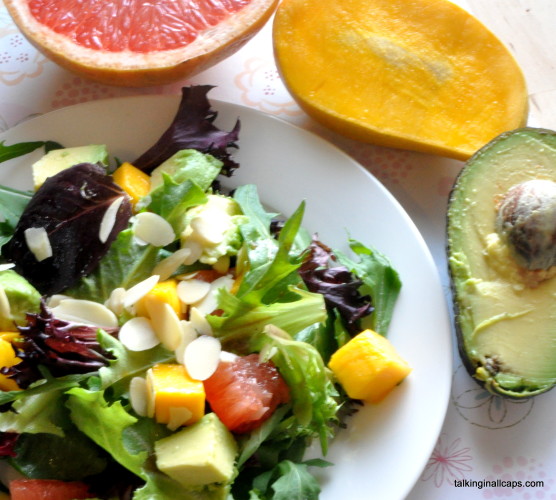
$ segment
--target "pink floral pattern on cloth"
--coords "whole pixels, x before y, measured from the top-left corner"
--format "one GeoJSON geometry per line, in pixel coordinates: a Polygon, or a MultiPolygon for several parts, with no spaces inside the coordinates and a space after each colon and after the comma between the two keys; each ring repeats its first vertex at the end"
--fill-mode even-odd
{"type": "Polygon", "coordinates": [[[470,454],[470,448],[462,446],[462,438],[457,438],[451,439],[445,434],[441,434],[421,477],[422,482],[432,480],[434,484],[438,489],[444,484],[454,485],[454,480],[460,480],[468,477],[468,473],[474,469],[471,467],[472,457],[470,454]]]}

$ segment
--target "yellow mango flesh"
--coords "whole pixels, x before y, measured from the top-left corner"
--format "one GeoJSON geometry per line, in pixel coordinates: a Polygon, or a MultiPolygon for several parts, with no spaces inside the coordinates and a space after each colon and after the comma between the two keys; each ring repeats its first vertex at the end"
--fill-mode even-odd
{"type": "Polygon", "coordinates": [[[168,303],[176,313],[181,320],[183,316],[182,304],[177,293],[177,282],[174,278],[157,283],[153,288],[153,289],[140,299],[136,304],[136,312],[137,316],[141,316],[148,317],[148,302],[153,301],[168,303]]]}
{"type": "Polygon", "coordinates": [[[123,162],[113,173],[113,181],[117,184],[130,196],[133,207],[140,199],[148,194],[150,190],[150,176],[144,172],[127,162],[123,162]]]}
{"type": "Polygon", "coordinates": [[[411,369],[407,362],[401,358],[389,340],[372,330],[365,330],[357,335],[333,354],[329,362],[329,367],[350,398],[372,403],[378,403],[385,397],[410,373],[411,369]]]}
{"type": "Polygon", "coordinates": [[[525,124],[528,110],[526,83],[518,64],[502,43],[474,17],[447,0],[344,0],[336,2],[323,2],[319,0],[283,0],[276,13],[273,32],[276,61],[286,87],[304,110],[323,125],[351,138],[386,146],[420,151],[464,160],[500,133],[525,124]]]}
{"type": "MultiPolygon", "coordinates": [[[[16,357],[14,349],[12,346],[11,341],[18,337],[18,333],[8,332],[0,332],[0,367],[9,367],[13,366],[21,361],[20,359],[16,357]]],[[[0,373],[0,391],[12,391],[20,389],[15,381],[0,373]]]]}
{"type": "Polygon", "coordinates": [[[147,389],[151,397],[151,404],[154,404],[154,416],[157,422],[167,424],[171,421],[171,408],[187,408],[191,413],[191,418],[184,423],[189,425],[203,418],[205,407],[205,393],[203,383],[192,379],[181,364],[157,364],[150,369],[147,376],[147,389]]]}

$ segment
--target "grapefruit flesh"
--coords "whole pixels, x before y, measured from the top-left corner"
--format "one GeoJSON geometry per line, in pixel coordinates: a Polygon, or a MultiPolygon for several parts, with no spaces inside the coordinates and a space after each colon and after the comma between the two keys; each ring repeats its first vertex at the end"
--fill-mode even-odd
{"type": "Polygon", "coordinates": [[[236,51],[254,35],[268,21],[279,0],[23,0],[6,0],[5,4],[14,21],[28,40],[47,56],[67,69],[102,83],[124,86],[145,86],[169,83],[195,74],[215,64],[236,51]]]}
{"type": "Polygon", "coordinates": [[[79,482],[66,482],[57,480],[35,479],[18,479],[10,482],[10,496],[11,500],[75,500],[92,498],[95,496],[90,493],[86,484],[79,482]]]}
{"type": "Polygon", "coordinates": [[[260,426],[264,421],[270,417],[278,405],[289,401],[289,388],[272,362],[260,362],[257,354],[252,354],[247,356],[241,357],[232,362],[221,362],[213,375],[204,382],[206,397],[212,409],[229,430],[239,434],[248,432],[260,426]]]}

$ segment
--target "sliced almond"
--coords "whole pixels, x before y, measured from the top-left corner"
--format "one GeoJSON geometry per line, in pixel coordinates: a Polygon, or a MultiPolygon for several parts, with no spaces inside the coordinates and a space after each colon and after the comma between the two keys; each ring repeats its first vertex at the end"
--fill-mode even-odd
{"type": "Polygon", "coordinates": [[[161,247],[165,246],[173,242],[175,238],[175,234],[173,229],[169,222],[157,214],[150,212],[142,212],[136,215],[135,220],[134,230],[136,237],[145,242],[154,246],[161,247]]]}
{"type": "Polygon", "coordinates": [[[159,282],[160,276],[155,274],[138,283],[127,290],[123,299],[123,307],[128,308],[133,305],[153,289],[155,285],[159,282]]]}
{"type": "Polygon", "coordinates": [[[144,351],[154,347],[160,343],[160,339],[156,334],[152,324],[148,318],[140,317],[135,317],[123,324],[119,331],[119,335],[118,336],[121,343],[130,351],[144,351]]]}
{"type": "Polygon", "coordinates": [[[15,264],[13,263],[3,263],[1,264],[0,265],[0,272],[11,269],[15,267],[15,264]]]}
{"type": "Polygon", "coordinates": [[[235,354],[228,351],[221,351],[220,356],[220,362],[225,363],[232,363],[236,361],[239,357],[239,356],[235,354]]]}
{"type": "Polygon", "coordinates": [[[3,287],[0,284],[0,317],[5,318],[11,318],[11,309],[8,297],[3,287]]]}
{"type": "Polygon", "coordinates": [[[167,279],[175,273],[179,268],[188,259],[191,254],[191,249],[187,248],[181,248],[169,256],[157,264],[153,270],[153,274],[156,274],[160,276],[160,280],[163,281],[167,279]]]}
{"type": "Polygon", "coordinates": [[[146,376],[146,385],[147,407],[147,415],[149,418],[153,418],[155,414],[156,394],[154,390],[152,369],[148,369],[146,376]]]}
{"type": "Polygon", "coordinates": [[[40,262],[52,256],[52,249],[48,235],[44,227],[32,227],[26,229],[24,232],[24,237],[28,248],[33,254],[38,262],[40,262]]]}
{"type": "Polygon", "coordinates": [[[109,327],[113,328],[118,327],[118,320],[115,314],[104,305],[93,301],[77,299],[62,299],[57,306],[52,308],[53,315],[58,319],[86,325],[102,327],[109,327]]]}
{"type": "Polygon", "coordinates": [[[198,242],[190,238],[186,238],[182,244],[183,248],[187,248],[190,250],[190,254],[184,261],[184,265],[190,265],[198,261],[202,254],[203,250],[203,246],[198,242]]]}
{"type": "Polygon", "coordinates": [[[117,315],[121,315],[123,313],[124,307],[123,303],[126,291],[122,286],[113,290],[112,291],[109,297],[104,304],[107,307],[117,315]]]}
{"type": "Polygon", "coordinates": [[[190,312],[189,320],[191,325],[198,335],[213,335],[212,328],[204,315],[195,307],[191,307],[190,312]]]}
{"type": "Polygon", "coordinates": [[[169,421],[167,425],[169,430],[173,431],[186,424],[191,418],[193,414],[188,408],[184,407],[169,407],[169,421]]]}
{"type": "Polygon", "coordinates": [[[146,305],[147,311],[156,334],[165,348],[171,351],[175,351],[180,344],[182,337],[182,330],[180,320],[172,307],[167,303],[162,301],[155,300],[148,301],[146,305]]]}
{"type": "Polygon", "coordinates": [[[99,238],[102,243],[105,243],[108,239],[114,227],[116,220],[117,213],[121,205],[125,198],[126,197],[122,196],[115,199],[110,205],[105,212],[101,221],[99,232],[99,238]]]}
{"type": "Polygon", "coordinates": [[[201,301],[195,303],[195,307],[204,315],[211,314],[214,310],[218,308],[218,303],[217,290],[223,288],[229,290],[232,288],[234,281],[233,277],[229,274],[224,276],[220,277],[210,283],[210,290],[201,301]]]}
{"type": "Polygon", "coordinates": [[[71,297],[66,295],[60,294],[55,294],[53,295],[47,299],[47,305],[49,308],[53,308],[57,306],[62,301],[60,300],[70,299],[71,297]]]}
{"type": "Polygon", "coordinates": [[[147,416],[147,398],[147,385],[146,380],[142,377],[133,377],[130,382],[129,394],[130,396],[130,402],[133,409],[139,416],[147,416]]]}
{"type": "Polygon", "coordinates": [[[177,286],[177,292],[178,296],[183,303],[188,305],[196,303],[200,301],[209,293],[211,286],[209,282],[193,278],[179,282],[177,286]]]}
{"type": "Polygon", "coordinates": [[[189,321],[181,320],[180,323],[182,330],[182,337],[181,341],[179,345],[175,351],[176,359],[180,364],[184,364],[184,353],[187,346],[190,343],[198,336],[197,333],[189,321]]]}
{"type": "Polygon", "coordinates": [[[192,341],[186,348],[184,354],[184,365],[190,376],[194,379],[202,381],[210,377],[215,371],[220,360],[221,346],[220,341],[215,337],[203,335],[192,341]]]}

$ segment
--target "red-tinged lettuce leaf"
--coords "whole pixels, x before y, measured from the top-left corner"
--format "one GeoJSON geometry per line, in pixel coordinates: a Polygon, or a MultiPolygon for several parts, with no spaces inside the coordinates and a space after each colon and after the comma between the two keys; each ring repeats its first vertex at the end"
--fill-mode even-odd
{"type": "MultiPolygon", "coordinates": [[[[70,374],[80,374],[98,371],[101,367],[108,366],[110,360],[114,357],[100,345],[97,336],[97,327],[76,324],[55,318],[43,300],[40,312],[36,314],[27,313],[27,326],[18,327],[22,339],[17,342],[16,356],[22,360],[12,367],[5,367],[1,369],[1,373],[12,379],[22,388],[26,388],[33,382],[43,378],[40,367],[46,367],[52,376],[59,377],[70,374]]],[[[105,329],[106,333],[117,334],[117,329],[105,329]]]]}
{"type": "Polygon", "coordinates": [[[335,308],[343,319],[346,327],[352,335],[358,333],[358,323],[361,318],[370,314],[373,310],[370,297],[361,295],[359,290],[364,283],[346,267],[336,263],[336,257],[332,250],[316,239],[312,240],[306,260],[299,269],[299,273],[310,292],[323,294],[327,308],[335,308]]]}
{"type": "Polygon", "coordinates": [[[15,446],[20,435],[14,432],[2,432],[0,435],[0,458],[9,457],[16,457],[15,446]]]}
{"type": "Polygon", "coordinates": [[[2,255],[9,261],[15,263],[15,270],[23,276],[43,294],[48,295],[60,292],[76,283],[82,276],[86,276],[96,268],[101,258],[106,254],[117,235],[127,226],[132,213],[129,199],[123,190],[113,182],[102,167],[84,162],[67,169],[47,179],[34,195],[26,207],[15,229],[13,237],[2,247],[2,255]],[[39,262],[27,245],[25,237],[25,230],[32,227],[45,229],[52,249],[52,256],[39,262]],[[118,209],[115,222],[105,242],[100,240],[100,226],[106,211],[114,201],[123,196],[123,201],[118,209]]]}
{"type": "Polygon", "coordinates": [[[231,158],[227,148],[237,148],[240,125],[239,119],[232,130],[228,132],[218,129],[213,123],[217,116],[217,112],[213,110],[207,98],[207,94],[214,87],[209,85],[201,85],[182,88],[182,98],[177,112],[171,124],[154,145],[133,162],[134,166],[148,173],[179,151],[185,149],[193,149],[210,154],[224,163],[220,173],[229,177],[238,166],[231,158]]]}

